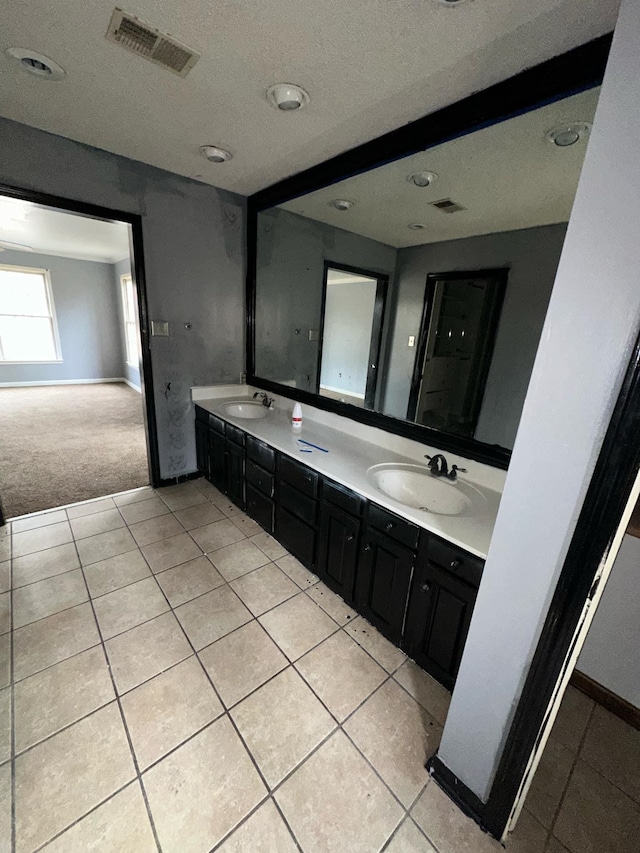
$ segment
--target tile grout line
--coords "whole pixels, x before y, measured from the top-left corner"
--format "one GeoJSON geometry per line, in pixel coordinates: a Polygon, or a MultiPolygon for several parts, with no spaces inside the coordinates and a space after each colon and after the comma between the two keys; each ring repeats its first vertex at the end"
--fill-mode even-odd
{"type": "MultiPolygon", "coordinates": [[[[139,766],[126,720],[120,697],[115,680],[111,664],[95,609],[90,595],[83,566],[82,573],[97,631],[99,636],[103,654],[107,663],[109,674],[120,714],[120,716],[127,740],[137,780],[138,780],[158,852],[162,853],[162,849],[160,843],[140,771],[139,766]]],[[[80,555],[78,551],[78,559],[80,559],[80,555]]],[[[112,793],[108,799],[112,799],[112,793]]]]}

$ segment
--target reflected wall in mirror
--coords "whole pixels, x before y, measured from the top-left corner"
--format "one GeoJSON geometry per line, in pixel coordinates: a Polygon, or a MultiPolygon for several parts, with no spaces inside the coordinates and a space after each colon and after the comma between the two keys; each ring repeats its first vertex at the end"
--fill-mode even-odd
{"type": "Polygon", "coordinates": [[[400,419],[505,448],[512,448],[556,272],[599,93],[595,87],[259,212],[257,220],[254,376],[332,397],[400,419]],[[328,301],[328,315],[322,297],[336,285],[326,283],[326,269],[353,270],[371,280],[389,282],[379,344],[372,394],[362,371],[363,354],[372,344],[371,284],[368,298],[328,301]],[[344,210],[334,202],[347,199],[354,203],[344,210]],[[581,125],[579,133],[561,132],[581,125]],[[357,353],[359,372],[351,364],[357,353]]]}

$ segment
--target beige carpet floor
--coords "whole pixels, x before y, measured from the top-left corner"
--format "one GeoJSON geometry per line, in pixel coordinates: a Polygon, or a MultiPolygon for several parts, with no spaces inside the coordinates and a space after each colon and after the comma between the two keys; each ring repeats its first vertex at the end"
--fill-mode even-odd
{"type": "Polygon", "coordinates": [[[149,482],[141,396],[123,382],[104,384],[0,388],[0,495],[6,519],[145,485],[149,482]]]}

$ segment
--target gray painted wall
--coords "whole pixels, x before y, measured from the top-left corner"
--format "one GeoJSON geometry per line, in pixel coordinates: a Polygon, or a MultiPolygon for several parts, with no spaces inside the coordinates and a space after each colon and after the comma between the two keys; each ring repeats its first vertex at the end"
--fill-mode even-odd
{"type": "Polygon", "coordinates": [[[140,372],[139,367],[135,367],[127,363],[126,358],[126,345],[124,331],[124,310],[121,286],[121,276],[131,274],[131,266],[130,261],[127,257],[113,265],[112,270],[118,302],[118,313],[120,329],[122,330],[121,339],[121,350],[123,365],[123,376],[138,389],[140,388],[140,372]]]}
{"type": "Polygon", "coordinates": [[[356,282],[338,283],[328,286],[325,307],[321,372],[321,382],[328,387],[364,396],[366,388],[373,317],[377,286],[377,282],[369,280],[356,282]]]}
{"type": "Polygon", "coordinates": [[[150,341],[158,429],[161,475],[167,479],[196,469],[191,386],[238,381],[243,367],[244,341],[244,200],[236,195],[4,119],[0,121],[0,183],[47,193],[141,215],[150,317],[170,322],[171,336],[150,341]],[[188,320],[194,325],[189,332],[183,327],[188,320]]]}
{"type": "Polygon", "coordinates": [[[640,165],[636,141],[640,134],[640,114],[636,108],[640,89],[640,5],[634,0],[623,0],[582,172],[504,490],[465,649],[438,753],[453,773],[483,800],[487,797],[542,628],[633,349],[640,324],[640,290],[637,285],[640,254],[637,225],[640,214],[640,165]]]}
{"type": "Polygon", "coordinates": [[[33,253],[6,251],[0,255],[0,264],[49,269],[51,286],[58,329],[62,362],[45,364],[16,364],[0,365],[0,383],[77,380],[86,379],[116,378],[124,376],[123,346],[117,293],[113,280],[113,265],[109,264],[33,253]]]}
{"type": "Polygon", "coordinates": [[[510,267],[509,279],[483,402],[475,438],[512,449],[566,231],[565,223],[414,247],[399,250],[396,277],[395,315],[384,402],[384,413],[399,417],[406,417],[411,380],[417,348],[407,347],[408,336],[419,334],[427,275],[431,273],[499,267],[510,267]]]}
{"type": "Polygon", "coordinates": [[[359,267],[368,271],[393,276],[397,251],[389,246],[280,209],[274,209],[259,215],[257,259],[256,375],[279,382],[294,381],[297,387],[315,391],[319,343],[308,339],[309,329],[319,329],[320,323],[324,260],[359,267]]]}
{"type": "Polygon", "coordinates": [[[640,643],[640,538],[625,536],[578,660],[577,669],[640,709],[640,656],[637,651],[640,643]]]}

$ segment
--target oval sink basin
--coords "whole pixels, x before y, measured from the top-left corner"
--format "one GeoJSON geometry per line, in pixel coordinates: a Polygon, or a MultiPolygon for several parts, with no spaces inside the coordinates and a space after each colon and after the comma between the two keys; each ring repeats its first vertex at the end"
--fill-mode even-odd
{"type": "Polygon", "coordinates": [[[229,416],[242,419],[259,419],[267,417],[270,410],[260,403],[252,401],[235,401],[224,404],[221,408],[229,416]]]}
{"type": "Polygon", "coordinates": [[[454,516],[473,514],[485,500],[481,492],[470,484],[463,482],[434,477],[425,466],[406,464],[390,464],[375,465],[367,470],[367,479],[381,493],[406,506],[434,514],[454,516]]]}

